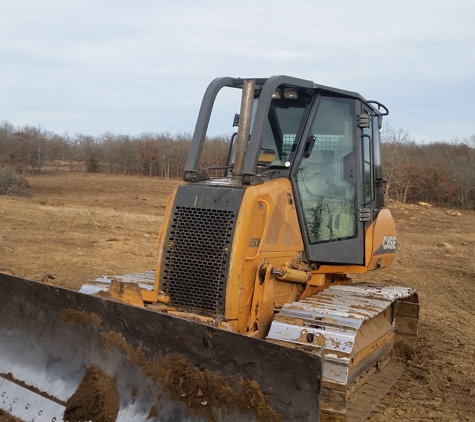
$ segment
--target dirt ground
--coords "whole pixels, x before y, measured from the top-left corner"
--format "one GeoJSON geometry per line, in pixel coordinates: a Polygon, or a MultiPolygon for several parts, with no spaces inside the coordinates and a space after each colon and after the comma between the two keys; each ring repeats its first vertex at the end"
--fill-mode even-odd
{"type": "MultiPolygon", "coordinates": [[[[459,215],[446,209],[426,206],[391,203],[390,207],[398,228],[398,259],[391,268],[360,276],[357,280],[380,281],[416,288],[419,292],[421,307],[420,336],[415,356],[410,360],[408,369],[374,410],[368,419],[372,422],[393,421],[475,421],[475,266],[475,211],[461,211],[459,215]]],[[[30,198],[0,197],[0,267],[11,268],[17,275],[39,280],[45,273],[53,274],[55,284],[78,289],[84,281],[106,274],[120,274],[154,269],[156,261],[156,239],[169,193],[179,181],[143,177],[58,172],[29,178],[34,193],[30,198]]]]}

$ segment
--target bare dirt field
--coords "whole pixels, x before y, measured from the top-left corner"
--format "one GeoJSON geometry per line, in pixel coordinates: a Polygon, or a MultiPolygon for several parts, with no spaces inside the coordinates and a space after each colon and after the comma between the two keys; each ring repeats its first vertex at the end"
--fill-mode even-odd
{"type": "MultiPolygon", "coordinates": [[[[475,421],[475,261],[475,211],[461,211],[461,216],[446,209],[426,206],[389,203],[398,227],[398,259],[391,268],[360,276],[357,280],[378,281],[416,288],[419,292],[421,307],[420,336],[415,355],[410,359],[407,371],[397,382],[368,418],[370,422],[389,421],[475,421]]],[[[55,284],[77,289],[87,280],[106,274],[120,274],[154,269],[156,260],[156,240],[168,196],[178,181],[142,177],[59,172],[27,178],[34,191],[30,198],[0,197],[0,266],[12,269],[16,275],[38,280],[46,273],[53,274],[55,284]]]]}

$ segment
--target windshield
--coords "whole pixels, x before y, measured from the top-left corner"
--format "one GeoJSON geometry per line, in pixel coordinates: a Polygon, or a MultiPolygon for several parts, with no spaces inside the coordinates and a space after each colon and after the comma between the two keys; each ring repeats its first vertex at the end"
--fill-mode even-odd
{"type": "Polygon", "coordinates": [[[278,166],[289,167],[285,165],[289,160],[291,152],[296,150],[296,134],[301,124],[304,113],[312,98],[307,96],[301,99],[276,99],[272,100],[264,130],[264,134],[262,148],[268,150],[274,151],[274,160],[270,166],[278,166]]]}

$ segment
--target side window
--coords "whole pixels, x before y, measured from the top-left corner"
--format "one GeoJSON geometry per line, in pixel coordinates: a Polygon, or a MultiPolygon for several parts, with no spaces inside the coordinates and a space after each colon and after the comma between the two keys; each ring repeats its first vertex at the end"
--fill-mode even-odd
{"type": "MultiPolygon", "coordinates": [[[[372,136],[371,119],[370,121],[370,127],[362,129],[363,155],[364,184],[364,204],[370,204],[374,199],[374,190],[373,159],[372,136]]],[[[370,113],[365,110],[364,112],[368,114],[370,113]]]]}
{"type": "Polygon", "coordinates": [[[375,115],[372,119],[373,139],[373,158],[374,170],[375,196],[376,206],[380,208],[385,206],[384,193],[385,192],[381,164],[380,136],[378,124],[378,119],[375,115]]]}
{"type": "Polygon", "coordinates": [[[357,237],[356,171],[355,114],[355,101],[350,99],[327,97],[321,97],[318,104],[315,119],[308,134],[315,137],[315,142],[310,156],[302,158],[297,172],[295,176],[300,196],[309,243],[313,244],[353,238],[357,237]]]}

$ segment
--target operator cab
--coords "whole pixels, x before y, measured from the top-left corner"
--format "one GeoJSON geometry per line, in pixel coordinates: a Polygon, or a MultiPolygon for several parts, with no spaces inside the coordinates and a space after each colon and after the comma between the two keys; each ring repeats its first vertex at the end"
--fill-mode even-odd
{"type": "MultiPolygon", "coordinates": [[[[382,118],[389,111],[379,103],[366,100],[356,93],[318,85],[312,82],[283,76],[276,76],[268,79],[247,80],[252,86],[247,89],[242,79],[223,78],[224,83],[243,90],[238,132],[242,137],[241,145],[232,145],[232,156],[242,159],[238,167],[228,164],[228,173],[234,181],[239,180],[243,186],[264,183],[268,180],[284,177],[289,179],[292,185],[297,213],[305,246],[305,261],[310,262],[332,264],[364,264],[364,234],[366,228],[384,205],[384,191],[380,160],[379,133],[382,118]]],[[[190,181],[203,180],[191,166],[186,166],[184,179],[190,181]]]]}

